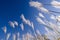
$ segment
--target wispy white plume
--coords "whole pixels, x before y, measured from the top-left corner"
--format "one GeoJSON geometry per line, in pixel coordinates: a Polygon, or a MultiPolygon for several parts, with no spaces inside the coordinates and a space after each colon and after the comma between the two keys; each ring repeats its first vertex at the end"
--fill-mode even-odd
{"type": "Polygon", "coordinates": [[[11,21],[9,21],[10,26],[14,28],[15,28],[15,26],[13,22],[11,21]]]}
{"type": "Polygon", "coordinates": [[[43,14],[41,13],[39,13],[39,16],[43,18],[45,18],[43,14]]]}
{"type": "Polygon", "coordinates": [[[20,17],[22,18],[23,22],[27,23],[27,21],[24,16],[23,13],[20,17]]]}
{"type": "Polygon", "coordinates": [[[37,2],[39,1],[34,2],[36,1],[33,1],[29,2],[30,6],[37,7],[40,8],[38,7],[42,7],[42,3],[37,2]]]}
{"type": "Polygon", "coordinates": [[[4,32],[5,34],[7,31],[7,29],[5,25],[2,29],[4,32]]]}
{"type": "Polygon", "coordinates": [[[26,40],[30,40],[34,37],[29,33],[28,32],[25,36],[25,38],[26,40]]]}
{"type": "Polygon", "coordinates": [[[45,22],[40,18],[38,17],[36,18],[37,22],[39,22],[40,24],[44,24],[45,26],[45,22]]]}
{"type": "Polygon", "coordinates": [[[46,22],[41,19],[42,18],[37,17],[36,20],[40,23],[47,26],[48,27],[54,30],[55,33],[56,31],[57,35],[60,29],[57,27],[57,25],[53,23],[48,21],[46,22]],[[49,24],[46,24],[47,23],[49,24]]]}
{"type": "Polygon", "coordinates": [[[18,22],[16,21],[14,21],[14,25],[18,26],[18,22]]]}
{"type": "Polygon", "coordinates": [[[59,23],[60,21],[60,16],[57,16],[56,18],[59,23]]]}
{"type": "Polygon", "coordinates": [[[33,22],[31,22],[31,26],[34,31],[34,26],[33,22]]]}
{"type": "Polygon", "coordinates": [[[22,40],[25,40],[25,35],[23,33],[22,38],[22,40]]]}
{"type": "Polygon", "coordinates": [[[12,34],[8,33],[6,39],[6,40],[10,40],[9,39],[11,35],[12,34]]]}
{"type": "Polygon", "coordinates": [[[49,33],[50,32],[48,28],[46,27],[44,27],[47,32],[49,33]]]}
{"type": "Polygon", "coordinates": [[[51,22],[50,21],[48,26],[53,29],[55,33],[59,34],[58,31],[59,33],[58,29],[59,29],[56,24],[54,24],[51,22]]]}
{"type": "Polygon", "coordinates": [[[27,33],[25,34],[23,34],[22,37],[23,40],[30,40],[29,34],[27,33]]]}
{"type": "Polygon", "coordinates": [[[46,32],[45,34],[47,39],[54,40],[58,40],[55,38],[58,38],[56,33],[53,31],[49,31],[51,32],[46,32]]]}
{"type": "Polygon", "coordinates": [[[27,33],[27,36],[31,38],[33,38],[33,35],[29,33],[27,33]]]}
{"type": "Polygon", "coordinates": [[[17,36],[17,40],[20,40],[20,33],[18,31],[17,36]]]}
{"type": "Polygon", "coordinates": [[[43,7],[42,6],[39,10],[40,10],[44,12],[48,12],[49,14],[49,10],[43,7]]]}
{"type": "Polygon", "coordinates": [[[25,23],[30,26],[34,29],[34,27],[33,22],[32,22],[24,17],[23,13],[21,16],[21,18],[23,21],[25,23]]]}
{"type": "Polygon", "coordinates": [[[20,26],[22,30],[24,30],[24,26],[22,22],[20,25],[20,26]]]}
{"type": "Polygon", "coordinates": [[[59,2],[55,0],[53,0],[51,3],[53,7],[58,8],[60,8],[60,2],[59,2]]]}
{"type": "Polygon", "coordinates": [[[51,15],[50,18],[54,20],[56,20],[56,17],[53,15],[51,15]]]}
{"type": "Polygon", "coordinates": [[[37,28],[36,33],[41,36],[41,34],[39,30],[37,28]]]}
{"type": "Polygon", "coordinates": [[[30,6],[34,7],[38,9],[40,12],[40,10],[44,12],[50,12],[45,8],[43,7],[42,3],[41,3],[37,1],[33,1],[29,2],[30,6]]]}
{"type": "Polygon", "coordinates": [[[16,36],[17,35],[13,34],[13,40],[16,40],[16,36]]]}
{"type": "Polygon", "coordinates": [[[19,31],[17,34],[18,38],[20,35],[19,31]]]}
{"type": "Polygon", "coordinates": [[[37,40],[44,40],[44,39],[41,34],[39,30],[38,29],[36,30],[37,36],[37,40]]]}
{"type": "Polygon", "coordinates": [[[28,25],[31,26],[31,24],[30,20],[26,20],[28,25]]]}

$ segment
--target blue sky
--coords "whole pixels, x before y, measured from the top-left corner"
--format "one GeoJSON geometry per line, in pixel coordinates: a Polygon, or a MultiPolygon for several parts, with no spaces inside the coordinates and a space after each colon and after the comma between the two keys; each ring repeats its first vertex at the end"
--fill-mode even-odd
{"type": "MultiPolygon", "coordinates": [[[[20,16],[22,13],[28,18],[32,16],[30,9],[31,10],[29,5],[29,1],[31,0],[0,0],[0,38],[2,38],[2,37],[5,38],[6,34],[4,34],[3,30],[1,28],[5,26],[9,29],[8,30],[7,33],[11,32],[12,33],[18,32],[18,31],[22,33],[20,34],[22,34],[27,31],[22,32],[20,31],[22,31],[21,28],[19,26],[20,29],[16,28],[14,29],[11,27],[10,26],[8,23],[10,21],[14,21],[14,20],[19,22],[20,24],[22,20],[21,21],[20,16]],[[3,36],[4,36],[5,37],[3,37],[3,36]]],[[[27,28],[26,27],[26,29],[27,29],[27,28]]]]}
{"type": "MultiPolygon", "coordinates": [[[[45,15],[46,19],[48,19],[50,21],[49,17],[51,16],[49,15],[44,13],[45,12],[39,11],[39,10],[35,8],[30,6],[29,3],[31,0],[0,0],[0,38],[2,38],[2,37],[5,38],[5,37],[8,33],[14,34],[15,33],[20,32],[20,34],[24,34],[30,31],[31,31],[33,35],[34,31],[33,30],[30,26],[29,28],[29,25],[27,25],[23,22],[21,18],[20,19],[21,14],[24,14],[24,16],[27,20],[28,19],[34,23],[35,28],[36,29],[34,30],[39,29],[42,35],[43,34],[46,32],[44,28],[44,25],[39,24],[36,20],[35,17],[38,16],[39,13],[43,13],[42,14],[45,15]],[[9,25],[9,21],[17,21],[18,23],[18,27],[13,28],[9,25]],[[24,30],[23,32],[21,28],[19,25],[19,24],[23,23],[25,27],[24,30]],[[7,33],[5,34],[2,29],[5,25],[7,28],[7,33]],[[4,37],[3,37],[3,36],[4,36],[4,37]]],[[[37,1],[43,4],[50,4],[52,0],[34,0],[32,1],[37,1]]],[[[58,13],[60,9],[55,8],[51,6],[45,5],[44,6],[45,8],[51,10],[56,11],[57,9],[58,13]]],[[[59,1],[60,0],[58,0],[58,1],[59,1]]],[[[42,17],[42,19],[43,19],[43,18],[42,17]]]]}

